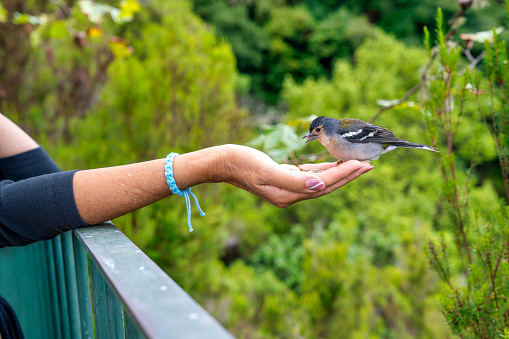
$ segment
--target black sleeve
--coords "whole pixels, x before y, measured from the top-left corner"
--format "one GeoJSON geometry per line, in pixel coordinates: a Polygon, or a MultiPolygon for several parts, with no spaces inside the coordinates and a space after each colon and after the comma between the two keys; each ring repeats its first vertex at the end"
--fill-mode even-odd
{"type": "Polygon", "coordinates": [[[5,179],[9,180],[16,181],[50,173],[60,172],[60,169],[41,146],[39,148],[9,157],[0,159],[0,181],[5,179]]]}
{"type": "Polygon", "coordinates": [[[76,171],[60,172],[60,170],[42,148],[38,149],[0,160],[1,175],[4,180],[0,181],[0,247],[11,246],[22,246],[36,241],[49,239],[59,234],[71,229],[88,226],[82,219],[78,212],[74,198],[73,187],[73,176],[76,171]]]}

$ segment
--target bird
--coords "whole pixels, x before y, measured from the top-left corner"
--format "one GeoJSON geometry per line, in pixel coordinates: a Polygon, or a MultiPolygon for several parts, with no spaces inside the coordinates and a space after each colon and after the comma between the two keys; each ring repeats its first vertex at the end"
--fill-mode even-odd
{"type": "Polygon", "coordinates": [[[316,139],[324,146],[331,155],[339,160],[338,163],[350,160],[369,161],[378,159],[383,154],[393,150],[399,147],[422,149],[438,152],[436,148],[422,144],[414,143],[398,138],[390,131],[383,127],[371,124],[361,120],[350,118],[337,119],[321,116],[314,119],[310,125],[309,131],[303,138],[307,138],[306,143],[316,139]]]}

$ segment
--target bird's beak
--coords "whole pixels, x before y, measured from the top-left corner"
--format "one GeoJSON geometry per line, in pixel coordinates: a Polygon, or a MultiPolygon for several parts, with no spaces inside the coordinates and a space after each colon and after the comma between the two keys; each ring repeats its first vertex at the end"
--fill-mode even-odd
{"type": "Polygon", "coordinates": [[[307,143],[316,139],[317,137],[318,136],[310,132],[309,132],[301,139],[308,138],[305,143],[307,143]]]}

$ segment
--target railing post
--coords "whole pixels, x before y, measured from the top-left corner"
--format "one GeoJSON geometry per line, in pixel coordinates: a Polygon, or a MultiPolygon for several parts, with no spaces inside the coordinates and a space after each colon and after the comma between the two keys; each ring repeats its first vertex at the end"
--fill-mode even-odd
{"type": "Polygon", "coordinates": [[[88,261],[86,252],[75,236],[72,236],[73,242],[74,254],[76,269],[76,274],[78,298],[82,338],[86,339],[90,339],[94,338],[93,320],[92,311],[92,304],[90,288],[88,261]]]}
{"type": "Polygon", "coordinates": [[[91,262],[90,267],[92,289],[93,305],[93,309],[96,333],[97,338],[107,338],[109,333],[108,326],[107,309],[105,291],[105,284],[100,272],[96,266],[91,262]]]}
{"type": "Polygon", "coordinates": [[[138,327],[132,318],[128,311],[124,313],[125,323],[125,329],[126,339],[144,339],[145,337],[140,331],[138,327]]]}
{"type": "Polygon", "coordinates": [[[55,243],[56,239],[52,239],[44,242],[46,250],[46,256],[48,263],[48,272],[50,285],[48,291],[51,296],[51,300],[54,330],[55,330],[55,334],[58,338],[62,338],[61,315],[61,311],[59,305],[60,304],[58,294],[59,296],[59,290],[57,280],[58,280],[56,271],[55,262],[56,264],[55,256],[55,252],[54,248],[56,245],[55,243]]]}
{"type": "Polygon", "coordinates": [[[80,313],[78,295],[76,276],[76,270],[72,238],[73,238],[72,232],[67,232],[62,235],[62,247],[66,288],[67,294],[69,318],[72,325],[70,329],[71,331],[72,338],[82,339],[80,313]]]}
{"type": "Polygon", "coordinates": [[[106,299],[108,315],[109,331],[109,339],[121,339],[125,338],[124,322],[122,306],[118,300],[118,298],[110,288],[106,284],[106,299]]]}
{"type": "Polygon", "coordinates": [[[57,281],[57,288],[60,310],[61,321],[60,325],[63,331],[63,338],[71,338],[71,333],[69,311],[69,303],[67,293],[67,289],[65,277],[65,269],[63,257],[62,242],[61,235],[53,239],[56,271],[57,281]]]}

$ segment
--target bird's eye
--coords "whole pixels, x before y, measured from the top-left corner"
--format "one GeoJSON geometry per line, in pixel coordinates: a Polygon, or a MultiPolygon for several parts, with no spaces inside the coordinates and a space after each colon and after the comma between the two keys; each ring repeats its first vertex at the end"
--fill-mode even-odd
{"type": "Polygon", "coordinates": [[[316,132],[320,132],[321,130],[321,128],[316,128],[315,130],[316,132]]]}

